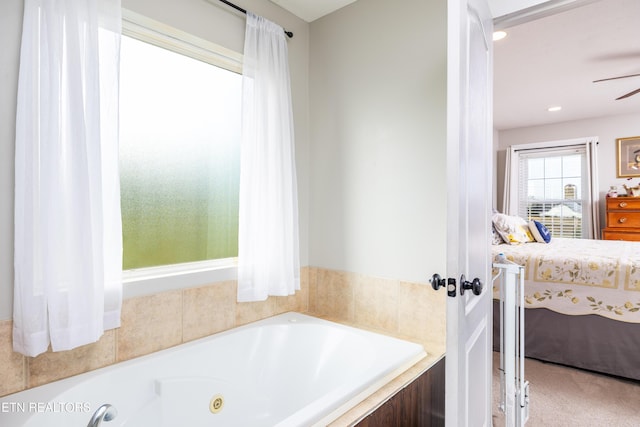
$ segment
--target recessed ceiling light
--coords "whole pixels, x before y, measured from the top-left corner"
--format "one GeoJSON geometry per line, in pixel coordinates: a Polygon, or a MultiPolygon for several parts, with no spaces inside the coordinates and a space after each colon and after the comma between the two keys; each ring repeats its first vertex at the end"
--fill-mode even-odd
{"type": "Polygon", "coordinates": [[[493,34],[493,41],[497,41],[503,39],[507,36],[507,33],[504,31],[495,31],[493,34]]]}
{"type": "Polygon", "coordinates": [[[548,110],[550,112],[556,112],[562,110],[562,107],[560,106],[551,106],[553,107],[549,107],[548,110]]]}

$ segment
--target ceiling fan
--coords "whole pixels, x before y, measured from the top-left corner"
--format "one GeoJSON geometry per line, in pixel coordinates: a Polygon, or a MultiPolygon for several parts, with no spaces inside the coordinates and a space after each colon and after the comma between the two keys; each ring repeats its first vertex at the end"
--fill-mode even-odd
{"type": "MultiPolygon", "coordinates": [[[[606,81],[626,78],[640,76],[640,74],[629,74],[631,75],[627,75],[615,77],[601,79],[593,81],[593,83],[601,82],[606,81]]],[[[635,90],[616,98],[616,100],[620,100],[634,95],[640,93],[640,88],[639,88],[635,90]]]]}

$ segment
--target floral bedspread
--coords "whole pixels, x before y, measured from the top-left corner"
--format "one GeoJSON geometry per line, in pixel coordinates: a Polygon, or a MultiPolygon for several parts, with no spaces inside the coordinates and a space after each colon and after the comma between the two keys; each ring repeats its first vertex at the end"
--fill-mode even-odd
{"type": "MultiPolygon", "coordinates": [[[[549,244],[541,243],[526,243],[518,245],[510,245],[504,244],[492,246],[494,259],[502,252],[509,260],[525,267],[525,307],[530,308],[545,308],[564,314],[573,315],[596,314],[616,320],[640,324],[640,242],[553,238],[549,244]]],[[[499,299],[498,286],[500,281],[496,280],[493,286],[494,298],[499,299]]]]}

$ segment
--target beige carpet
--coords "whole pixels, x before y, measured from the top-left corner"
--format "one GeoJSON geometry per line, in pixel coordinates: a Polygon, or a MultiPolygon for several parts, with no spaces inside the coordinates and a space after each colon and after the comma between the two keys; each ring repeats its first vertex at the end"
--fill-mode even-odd
{"type": "MultiPolygon", "coordinates": [[[[526,426],[531,427],[543,426],[572,427],[598,426],[607,427],[640,427],[640,382],[621,379],[530,359],[525,360],[525,379],[530,382],[530,416],[526,426]]],[[[500,385],[498,377],[499,354],[494,352],[493,394],[494,405],[493,420],[495,427],[504,426],[504,416],[497,408],[500,385]]],[[[637,361],[640,363],[640,348],[637,361]]]]}

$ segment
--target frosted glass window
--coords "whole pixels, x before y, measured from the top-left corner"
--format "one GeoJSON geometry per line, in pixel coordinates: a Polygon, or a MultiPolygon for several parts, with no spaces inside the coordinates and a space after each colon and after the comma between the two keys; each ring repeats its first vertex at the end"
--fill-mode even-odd
{"type": "Polygon", "coordinates": [[[120,143],[121,192],[124,250],[123,269],[131,269],[233,257],[237,256],[241,75],[172,51],[124,36],[121,49],[120,143]]]}

